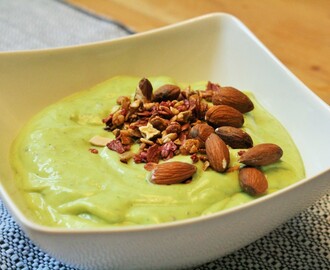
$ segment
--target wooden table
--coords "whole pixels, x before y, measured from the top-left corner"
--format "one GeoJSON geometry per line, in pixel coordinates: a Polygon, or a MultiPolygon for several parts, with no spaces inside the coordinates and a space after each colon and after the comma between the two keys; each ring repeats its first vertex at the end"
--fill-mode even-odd
{"type": "Polygon", "coordinates": [[[213,12],[226,12],[238,17],[289,69],[324,101],[330,104],[330,0],[324,0],[207,0],[67,0],[67,2],[94,13],[119,21],[135,31],[140,32],[167,25],[200,15],[213,12]]]}

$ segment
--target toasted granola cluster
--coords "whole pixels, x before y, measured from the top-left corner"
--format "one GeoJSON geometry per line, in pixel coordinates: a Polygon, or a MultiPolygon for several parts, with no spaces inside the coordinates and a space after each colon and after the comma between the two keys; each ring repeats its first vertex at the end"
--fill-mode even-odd
{"type": "Polygon", "coordinates": [[[121,161],[126,162],[132,157],[136,163],[158,163],[161,159],[165,160],[169,159],[178,154],[187,155],[191,155],[194,162],[198,162],[197,152],[205,153],[204,142],[199,136],[198,126],[207,127],[210,133],[214,132],[213,128],[205,123],[205,114],[209,107],[207,101],[210,101],[214,92],[218,90],[221,86],[209,82],[204,90],[194,91],[189,87],[185,89],[180,89],[177,85],[166,84],[162,86],[154,91],[149,79],[144,78],[138,83],[133,100],[126,96],[122,96],[117,99],[118,109],[103,120],[106,126],[105,129],[113,132],[116,138],[107,144],[108,148],[121,154],[121,161]],[[139,152],[135,154],[128,152],[133,144],[140,144],[139,152]]]}

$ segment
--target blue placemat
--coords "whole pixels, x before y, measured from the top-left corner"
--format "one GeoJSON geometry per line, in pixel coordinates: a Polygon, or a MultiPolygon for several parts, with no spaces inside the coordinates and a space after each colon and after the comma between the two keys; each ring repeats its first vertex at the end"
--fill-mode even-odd
{"type": "MultiPolygon", "coordinates": [[[[330,195],[327,195],[297,216],[264,237],[245,247],[229,255],[212,262],[203,265],[192,269],[197,270],[220,270],[225,269],[232,270],[265,270],[269,269],[294,270],[323,270],[330,269],[330,232],[329,205],[330,195]]],[[[23,233],[0,201],[0,269],[22,269],[26,270],[30,269],[49,270],[55,269],[68,270],[80,270],[62,264],[43,252],[32,243],[23,233]]]]}
{"type": "Polygon", "coordinates": [[[10,51],[36,49],[40,49],[52,47],[59,47],[111,39],[127,35],[133,33],[128,28],[119,23],[71,6],[64,1],[54,0],[0,0],[0,51],[10,51]]]}
{"type": "MultiPolygon", "coordinates": [[[[74,7],[62,1],[50,0],[0,0],[0,51],[23,50],[65,46],[109,39],[127,35],[132,33],[129,29],[118,23],[74,7]]],[[[247,246],[227,256],[195,268],[195,270],[246,269],[254,269],[258,270],[273,269],[299,270],[330,269],[330,211],[329,207],[330,195],[326,195],[309,208],[266,236],[247,246]]],[[[0,200],[0,269],[42,269],[81,270],[70,267],[59,262],[42,251],[29,240],[12,218],[0,200]]]]}

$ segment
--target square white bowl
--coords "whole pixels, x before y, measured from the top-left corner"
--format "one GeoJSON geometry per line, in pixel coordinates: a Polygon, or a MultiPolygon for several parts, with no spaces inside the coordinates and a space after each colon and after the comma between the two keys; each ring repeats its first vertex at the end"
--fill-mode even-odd
{"type": "Polygon", "coordinates": [[[301,211],[330,190],[330,108],[314,94],[274,57],[239,20],[229,14],[217,13],[200,17],[167,27],[111,41],[57,49],[8,53],[0,53],[0,104],[2,113],[0,117],[0,150],[2,154],[0,160],[0,195],[13,216],[30,238],[44,250],[65,263],[86,269],[142,269],[175,268],[191,266],[217,258],[242,247],[264,235],[301,211]],[[204,217],[157,225],[121,228],[87,229],[63,229],[47,227],[35,223],[28,219],[28,209],[18,192],[9,163],[9,149],[12,141],[24,123],[34,114],[47,105],[74,92],[88,88],[115,75],[149,76],[168,75],[179,81],[192,82],[202,80],[208,80],[252,91],[260,103],[286,127],[300,151],[306,170],[306,179],[282,190],[242,206],[204,217]]]}

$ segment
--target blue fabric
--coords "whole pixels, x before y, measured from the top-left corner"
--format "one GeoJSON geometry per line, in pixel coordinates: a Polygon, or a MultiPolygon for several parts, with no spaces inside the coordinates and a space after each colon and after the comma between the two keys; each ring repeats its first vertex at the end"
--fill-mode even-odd
{"type": "MultiPolygon", "coordinates": [[[[192,269],[197,270],[219,270],[226,269],[243,270],[267,270],[271,269],[292,270],[321,270],[330,269],[330,212],[329,208],[330,194],[322,198],[309,208],[297,216],[262,238],[247,246],[229,255],[212,262],[203,265],[192,269]]],[[[0,201],[0,269],[22,269],[26,270],[30,269],[47,270],[57,269],[66,270],[80,270],[65,265],[57,261],[39,249],[28,239],[15,222],[0,201]]]]}
{"type": "MultiPolygon", "coordinates": [[[[65,46],[114,38],[130,34],[130,30],[117,23],[73,7],[61,1],[51,0],[0,0],[0,51],[6,51],[36,49],[65,46]]],[[[247,246],[227,256],[193,269],[195,270],[226,269],[289,269],[299,269],[303,270],[316,269],[330,269],[330,214],[329,203],[330,195],[327,195],[303,212],[266,236],[247,246]]],[[[59,262],[36,247],[25,235],[12,218],[0,200],[0,269],[35,269],[44,270],[53,269],[70,270],[74,269],[59,262]]]]}
{"type": "Polygon", "coordinates": [[[0,51],[10,51],[36,49],[40,49],[52,47],[57,47],[80,44],[97,41],[106,40],[123,36],[132,32],[129,29],[114,21],[110,21],[102,17],[74,8],[62,1],[50,0],[0,0],[0,51]]]}

